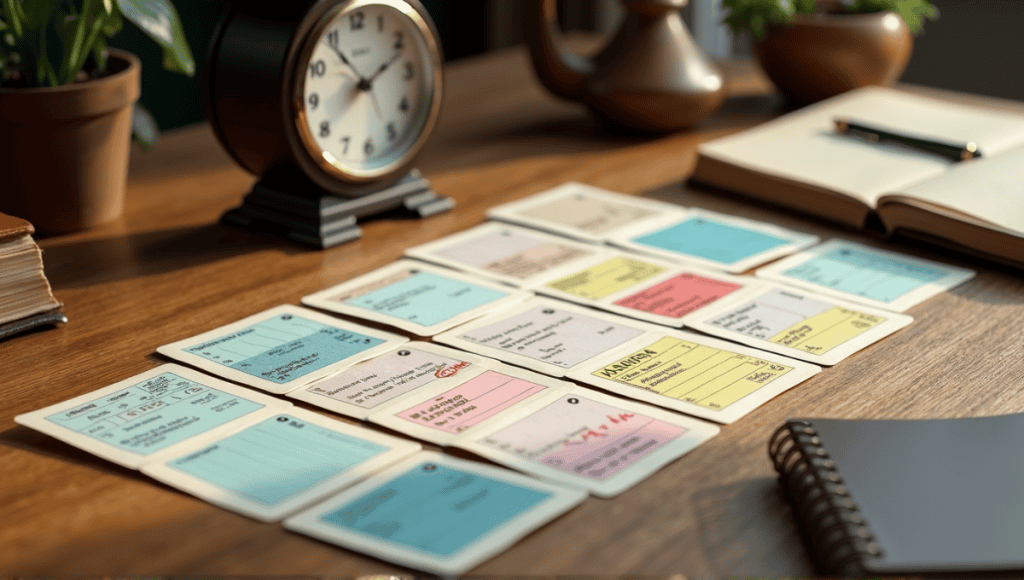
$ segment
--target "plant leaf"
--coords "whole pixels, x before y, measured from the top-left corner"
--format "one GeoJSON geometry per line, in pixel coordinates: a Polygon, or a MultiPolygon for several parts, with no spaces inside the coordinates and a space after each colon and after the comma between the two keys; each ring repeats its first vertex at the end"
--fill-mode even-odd
{"type": "Polygon", "coordinates": [[[182,28],[181,22],[177,12],[169,0],[115,0],[123,16],[136,25],[162,47],[164,52],[163,65],[165,69],[191,76],[195,73],[195,64],[182,28]]]}
{"type": "Polygon", "coordinates": [[[155,144],[159,136],[159,129],[155,120],[152,115],[145,107],[138,103],[136,103],[133,109],[132,122],[132,132],[134,140],[146,149],[151,149],[155,144]]]}

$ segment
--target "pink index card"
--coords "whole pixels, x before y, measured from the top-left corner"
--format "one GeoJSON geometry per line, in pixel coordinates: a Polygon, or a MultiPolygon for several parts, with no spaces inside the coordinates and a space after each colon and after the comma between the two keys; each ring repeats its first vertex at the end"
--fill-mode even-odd
{"type": "Polygon", "coordinates": [[[618,306],[673,318],[679,318],[711,303],[742,287],[742,285],[688,273],[684,273],[615,302],[618,306]]]}
{"type": "Polygon", "coordinates": [[[495,371],[487,371],[465,383],[404,411],[400,412],[396,416],[419,425],[430,427],[450,433],[459,433],[488,418],[544,390],[546,387],[521,379],[508,376],[495,371]]]}

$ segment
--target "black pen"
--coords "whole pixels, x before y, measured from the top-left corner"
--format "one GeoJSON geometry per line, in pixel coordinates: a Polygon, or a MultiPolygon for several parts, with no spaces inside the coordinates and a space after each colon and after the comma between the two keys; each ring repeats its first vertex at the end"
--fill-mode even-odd
{"type": "Polygon", "coordinates": [[[895,143],[942,156],[953,161],[963,161],[978,157],[982,155],[976,143],[970,142],[959,144],[926,139],[918,137],[896,133],[849,119],[841,118],[835,118],[836,132],[853,136],[873,142],[888,142],[895,143]]]}

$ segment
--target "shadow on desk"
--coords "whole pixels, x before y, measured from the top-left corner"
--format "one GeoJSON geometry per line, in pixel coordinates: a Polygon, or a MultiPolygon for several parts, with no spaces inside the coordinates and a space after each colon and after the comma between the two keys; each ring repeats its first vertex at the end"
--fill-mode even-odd
{"type": "Polygon", "coordinates": [[[50,245],[45,245],[44,261],[47,277],[55,288],[74,288],[180,270],[245,254],[270,250],[289,255],[304,253],[312,249],[266,234],[260,234],[216,224],[177,228],[50,245]]]}
{"type": "Polygon", "coordinates": [[[71,463],[86,466],[92,469],[139,481],[153,482],[138,472],[104,460],[90,453],[26,427],[19,425],[0,432],[0,444],[5,446],[71,463]]]}
{"type": "Polygon", "coordinates": [[[776,478],[769,477],[748,480],[697,491],[692,498],[699,523],[698,527],[703,550],[707,554],[717,577],[783,577],[795,569],[811,569],[812,565],[808,557],[794,563],[792,544],[801,542],[799,530],[782,495],[776,478]]]}

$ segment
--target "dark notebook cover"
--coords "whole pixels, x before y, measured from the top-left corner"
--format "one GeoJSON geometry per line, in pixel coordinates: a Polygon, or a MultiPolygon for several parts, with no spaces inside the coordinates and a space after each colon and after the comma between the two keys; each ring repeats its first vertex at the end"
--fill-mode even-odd
{"type": "MultiPolygon", "coordinates": [[[[805,420],[815,434],[802,433],[803,453],[817,446],[824,451],[825,462],[812,463],[811,469],[833,471],[858,512],[868,539],[881,551],[874,556],[862,549],[854,559],[865,573],[944,573],[1024,570],[1024,414],[993,417],[938,420],[856,420],[810,419],[790,421],[787,426],[805,420]]],[[[817,533],[815,522],[805,522],[809,534],[817,533]]],[[[796,516],[803,518],[797,498],[796,516]]],[[[825,570],[832,573],[847,573],[842,570],[825,570]]]]}

